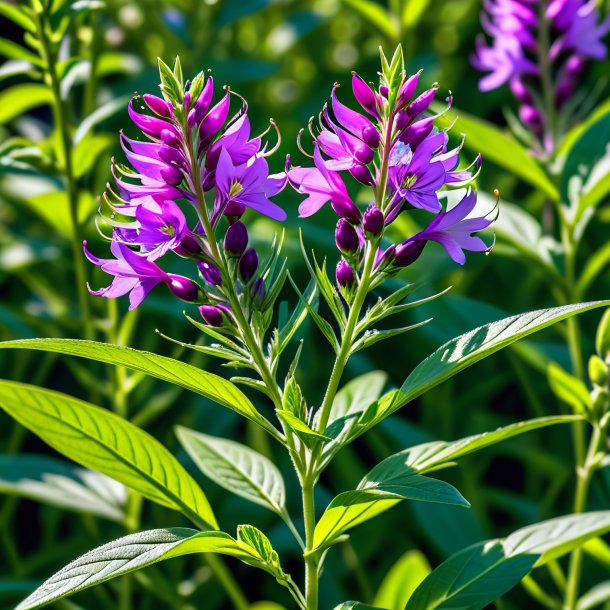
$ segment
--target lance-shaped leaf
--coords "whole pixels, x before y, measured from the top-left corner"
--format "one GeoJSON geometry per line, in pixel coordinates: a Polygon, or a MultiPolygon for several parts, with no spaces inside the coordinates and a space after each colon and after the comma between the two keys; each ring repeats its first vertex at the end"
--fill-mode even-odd
{"type": "Polygon", "coordinates": [[[318,550],[329,545],[339,536],[351,528],[380,514],[405,499],[458,505],[468,507],[469,504],[458,491],[448,483],[417,474],[415,470],[406,466],[403,456],[391,456],[370,471],[355,490],[342,493],[335,497],[326,509],[315,528],[313,549],[318,550]]]}
{"type": "Polygon", "coordinates": [[[48,456],[38,455],[0,455],[0,492],[27,498],[65,509],[92,514],[120,522],[125,519],[125,506],[127,495],[125,487],[120,483],[102,474],[48,456]]]}
{"type": "Polygon", "coordinates": [[[388,376],[384,371],[376,370],[365,374],[353,379],[344,385],[337,393],[333,402],[329,419],[329,424],[339,418],[363,411],[372,403],[379,398],[387,381],[388,376]]]}
{"type": "Polygon", "coordinates": [[[577,314],[610,304],[610,301],[596,301],[533,311],[509,317],[474,329],[447,342],[417,366],[407,378],[400,389],[388,393],[375,403],[363,414],[351,435],[352,439],[360,435],[367,429],[380,422],[396,410],[475,363],[525,337],[577,314]]]}
{"type": "Polygon", "coordinates": [[[179,426],[177,430],[177,435],[183,447],[203,473],[222,487],[250,501],[269,508],[279,514],[285,511],[285,488],[283,479],[277,467],[266,457],[248,447],[232,441],[207,435],[179,426]]]}
{"type": "Polygon", "coordinates": [[[413,592],[431,571],[430,566],[426,558],[420,551],[410,550],[400,557],[385,576],[372,602],[377,606],[391,610],[403,610],[413,592]]]}
{"type": "Polygon", "coordinates": [[[90,551],[66,566],[46,581],[17,607],[16,610],[29,610],[40,607],[87,588],[161,561],[182,555],[196,553],[217,553],[229,555],[251,564],[257,565],[261,562],[254,549],[223,532],[201,532],[186,528],[169,528],[142,532],[121,538],[90,551]]]}
{"type": "Polygon", "coordinates": [[[168,507],[182,512],[194,521],[216,530],[217,526],[215,517],[204,493],[176,459],[154,438],[136,426],[108,411],[60,393],[16,382],[0,381],[0,407],[25,427],[32,431],[53,448],[83,466],[94,469],[132,488],[149,499],[168,507]]]}
{"type": "Polygon", "coordinates": [[[139,371],[197,393],[233,410],[250,420],[258,424],[274,436],[278,437],[278,432],[256,409],[246,396],[232,383],[223,378],[186,363],[167,357],[126,347],[85,340],[61,339],[29,339],[23,340],[0,342],[0,348],[31,349],[65,354],[99,361],[139,371]]]}
{"type": "Polygon", "coordinates": [[[553,519],[523,528],[505,538],[478,543],[453,555],[432,572],[415,591],[404,610],[430,610],[456,608],[480,610],[515,586],[534,568],[572,551],[590,539],[610,531],[610,510],[570,515],[553,519]]]}

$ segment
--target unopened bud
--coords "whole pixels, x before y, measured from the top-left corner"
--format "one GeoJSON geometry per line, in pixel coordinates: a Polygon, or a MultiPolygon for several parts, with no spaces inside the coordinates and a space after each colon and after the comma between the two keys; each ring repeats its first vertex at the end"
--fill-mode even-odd
{"type": "Polygon", "coordinates": [[[358,234],[355,228],[347,221],[343,217],[337,223],[335,238],[337,248],[344,254],[349,256],[354,254],[360,250],[360,242],[358,234]]]}
{"type": "Polygon", "coordinates": [[[229,256],[238,257],[244,253],[248,244],[248,233],[245,225],[242,222],[238,221],[229,226],[226,233],[224,241],[224,248],[229,256]]]}
{"type": "Polygon", "coordinates": [[[171,292],[177,297],[183,301],[192,303],[200,300],[202,295],[201,289],[199,285],[188,278],[179,275],[169,274],[166,283],[171,292]]]}
{"type": "Polygon", "coordinates": [[[254,248],[249,248],[240,258],[238,267],[240,275],[245,282],[248,282],[256,273],[258,266],[258,256],[254,248]]]}
{"type": "Polygon", "coordinates": [[[206,261],[201,262],[197,263],[198,268],[206,282],[214,286],[219,286],[222,282],[222,277],[220,272],[217,266],[213,264],[206,261]]]}
{"type": "Polygon", "coordinates": [[[384,216],[380,209],[373,203],[365,212],[363,219],[363,228],[367,237],[370,238],[378,237],[382,232],[384,225],[384,216]]]}

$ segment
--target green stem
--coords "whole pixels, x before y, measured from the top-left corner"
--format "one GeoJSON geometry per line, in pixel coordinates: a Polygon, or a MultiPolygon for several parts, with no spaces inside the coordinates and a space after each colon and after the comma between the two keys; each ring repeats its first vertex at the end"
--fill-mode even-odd
{"type": "Polygon", "coordinates": [[[303,514],[304,516],[306,545],[305,556],[305,588],[306,610],[318,610],[318,558],[315,553],[308,554],[314,548],[313,544],[316,521],[315,514],[314,481],[310,476],[306,475],[301,481],[302,487],[303,514]]]}
{"type": "Polygon", "coordinates": [[[87,339],[94,339],[94,331],[91,316],[89,297],[86,285],[86,275],[85,260],[81,249],[83,238],[78,216],[78,193],[73,170],[72,145],[69,127],[66,116],[65,106],[61,96],[60,81],[57,70],[57,55],[49,40],[46,29],[50,27],[46,7],[41,13],[33,6],[38,37],[41,46],[40,50],[41,58],[45,64],[45,69],[53,96],[52,109],[54,118],[55,128],[58,132],[63,160],[63,168],[70,215],[72,234],[72,245],[75,270],[76,289],[78,296],[80,310],[83,322],[84,334],[87,339]]]}
{"type": "MultiPolygon", "coordinates": [[[[543,90],[543,104],[544,102],[543,115],[546,135],[550,138],[551,150],[553,155],[556,145],[556,132],[557,118],[555,106],[555,88],[552,80],[551,65],[549,58],[549,54],[551,41],[551,29],[552,25],[546,14],[548,2],[546,0],[540,3],[539,12],[538,59],[543,90]]],[[[545,141],[542,146],[545,147],[545,141]]]]}
{"type": "MultiPolygon", "coordinates": [[[[583,466],[578,469],[577,474],[577,483],[574,507],[574,513],[582,513],[586,511],[587,498],[592,478],[594,473],[598,466],[597,459],[597,453],[602,450],[604,434],[597,423],[593,428],[593,432],[590,440],[586,457],[583,466]]],[[[566,610],[576,610],[578,600],[582,565],[583,553],[582,548],[577,548],[571,555],[568,573],[566,591],[565,606],[566,610]]]]}
{"type": "Polygon", "coordinates": [[[561,603],[556,599],[547,594],[539,584],[530,576],[526,576],[522,581],[522,585],[525,590],[531,597],[550,610],[561,610],[561,603]]]}

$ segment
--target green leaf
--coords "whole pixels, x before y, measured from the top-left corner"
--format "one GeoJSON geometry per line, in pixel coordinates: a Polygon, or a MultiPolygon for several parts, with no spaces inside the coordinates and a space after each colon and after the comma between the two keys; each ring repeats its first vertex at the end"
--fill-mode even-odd
{"type": "Polygon", "coordinates": [[[239,525],[237,532],[237,541],[253,550],[250,552],[261,561],[260,562],[266,566],[266,569],[280,581],[285,580],[286,576],[281,567],[277,552],[274,550],[267,536],[254,526],[250,525],[239,525]]]}
{"type": "Polygon", "coordinates": [[[9,59],[22,60],[29,62],[29,63],[39,67],[43,66],[41,59],[36,55],[21,45],[14,42],[6,38],[0,38],[0,55],[1,55],[9,59]]]}
{"type": "Polygon", "coordinates": [[[52,103],[53,97],[51,89],[46,85],[34,83],[16,85],[0,93],[0,124],[4,124],[36,107],[52,103]]]}
{"type": "Polygon", "coordinates": [[[269,459],[250,448],[232,441],[210,436],[179,426],[177,430],[177,435],[183,447],[203,473],[222,487],[250,501],[269,508],[279,514],[285,511],[285,486],[281,474],[277,468],[269,459]]]}
{"type": "Polygon", "coordinates": [[[0,407],[56,450],[85,467],[94,469],[132,488],[146,497],[162,505],[182,512],[197,522],[203,522],[212,529],[217,529],[216,520],[204,493],[178,462],[157,440],[141,429],[108,411],[60,393],[16,382],[0,381],[0,407]]]}
{"type": "Polygon", "coordinates": [[[575,413],[586,414],[592,407],[591,398],[588,389],[583,381],[564,370],[561,366],[552,361],[547,368],[547,375],[549,384],[551,389],[557,398],[572,408],[575,413]]]}
{"type": "Polygon", "coordinates": [[[120,346],[91,341],[66,339],[33,339],[4,342],[0,342],[0,348],[8,348],[31,349],[66,354],[90,359],[136,370],[202,395],[237,412],[244,417],[258,424],[277,438],[279,435],[277,431],[257,410],[244,394],[235,385],[219,376],[212,374],[180,361],[148,352],[120,346]]]}
{"type": "Polygon", "coordinates": [[[0,15],[9,19],[17,25],[25,30],[32,32],[35,32],[36,28],[34,23],[29,13],[29,9],[18,5],[7,2],[2,2],[0,5],[0,15]]]}
{"type": "Polygon", "coordinates": [[[125,504],[128,496],[123,485],[97,472],[81,468],[49,456],[27,455],[2,455],[0,459],[0,492],[26,498],[65,509],[92,514],[120,522],[125,519],[125,504]]]}
{"type": "Polygon", "coordinates": [[[114,99],[102,105],[82,120],[75,132],[72,139],[74,146],[78,145],[92,129],[105,120],[111,117],[118,111],[126,107],[129,100],[128,96],[123,96],[114,99]]]}
{"type": "Polygon", "coordinates": [[[372,469],[362,480],[356,490],[342,493],[333,499],[319,520],[314,533],[314,550],[318,550],[329,545],[339,536],[349,529],[376,516],[405,499],[452,504],[468,507],[468,503],[454,487],[442,481],[420,475],[414,469],[407,467],[403,456],[391,456],[372,469]]]}
{"type": "Polygon", "coordinates": [[[313,430],[308,424],[289,411],[285,410],[277,410],[276,413],[279,419],[294,433],[308,446],[319,441],[328,442],[330,438],[313,430]]]}
{"type": "Polygon", "coordinates": [[[600,357],[606,361],[610,360],[610,308],[604,312],[604,313],[597,329],[595,342],[596,350],[600,357]]]}
{"type": "Polygon", "coordinates": [[[379,398],[388,379],[387,373],[381,370],[377,370],[362,375],[346,383],[337,393],[333,402],[329,418],[329,424],[338,419],[345,416],[364,411],[369,405],[379,398]]]}
{"type": "Polygon", "coordinates": [[[579,598],[576,608],[576,610],[591,610],[596,607],[600,606],[609,600],[610,600],[610,580],[606,580],[598,584],[593,587],[579,598]]]}
{"type": "Polygon", "coordinates": [[[356,435],[376,424],[404,405],[450,378],[475,363],[527,336],[577,314],[608,305],[610,301],[596,301],[533,311],[513,316],[478,327],[444,344],[415,368],[405,381],[401,388],[385,395],[360,417],[360,427],[356,435]]]}
{"type": "Polygon", "coordinates": [[[115,137],[108,134],[97,134],[87,136],[76,145],[73,150],[73,173],[76,178],[80,178],[92,169],[94,165],[101,155],[114,144],[115,137]]]}
{"type": "Polygon", "coordinates": [[[344,3],[358,13],[369,23],[375,27],[385,36],[392,40],[397,40],[399,36],[395,17],[389,13],[379,4],[370,0],[344,0],[344,3]]]}
{"type": "Polygon", "coordinates": [[[430,610],[443,609],[480,610],[518,584],[532,569],[536,560],[536,555],[520,555],[509,558],[505,553],[500,539],[476,544],[453,555],[439,566],[423,581],[410,598],[404,610],[430,610]]]}
{"type": "Polygon", "coordinates": [[[342,603],[334,608],[334,610],[385,610],[385,609],[355,601],[348,601],[342,603]]]}
{"type": "Polygon", "coordinates": [[[167,559],[187,554],[208,552],[230,555],[248,563],[256,563],[258,558],[253,555],[249,547],[239,542],[224,532],[200,532],[196,530],[184,528],[169,528],[146,531],[134,534],[121,538],[90,551],[66,566],[45,582],[16,608],[16,610],[28,610],[37,608],[87,588],[167,559]]]}
{"type": "Polygon", "coordinates": [[[405,610],[465,609],[480,610],[515,586],[533,569],[574,550],[590,539],[610,531],[610,510],[569,515],[535,524],[518,530],[506,538],[478,543],[453,555],[432,572],[415,591],[405,610]]]}
{"type": "Polygon", "coordinates": [[[430,4],[430,0],[406,0],[404,3],[404,7],[402,13],[402,19],[403,27],[407,29],[416,27],[419,22],[426,11],[430,4]]]}
{"type": "Polygon", "coordinates": [[[583,420],[581,415],[558,415],[538,418],[509,425],[496,430],[466,437],[452,442],[438,441],[431,442],[409,448],[395,455],[401,455],[408,466],[423,474],[431,472],[445,466],[450,465],[456,460],[466,455],[493,445],[518,435],[534,430],[557,424],[568,423],[583,420]]]}
{"type": "Polygon", "coordinates": [[[372,602],[377,606],[391,610],[403,610],[414,591],[431,571],[430,566],[425,556],[419,551],[411,550],[402,555],[385,576],[372,602]]]}
{"type": "Polygon", "coordinates": [[[559,200],[559,193],[539,163],[531,158],[531,154],[516,141],[502,130],[491,123],[459,110],[450,110],[437,119],[439,126],[446,129],[453,125],[456,133],[462,133],[466,135],[465,146],[481,154],[486,161],[490,160],[519,177],[533,186],[540,189],[555,201],[559,200]]]}

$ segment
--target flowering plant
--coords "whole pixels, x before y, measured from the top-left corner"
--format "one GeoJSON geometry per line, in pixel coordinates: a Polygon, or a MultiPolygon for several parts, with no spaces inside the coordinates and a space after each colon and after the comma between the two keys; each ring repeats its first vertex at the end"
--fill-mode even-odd
{"type": "MultiPolygon", "coordinates": [[[[149,95],[132,99],[127,112],[148,141],[119,136],[129,166],[113,163],[114,184],[104,194],[98,227],[110,242],[111,258],[99,258],[85,242],[84,255],[113,279],[107,287],[89,289],[91,294],[112,299],[128,294],[131,310],[162,285],[191,308],[186,319],[212,342],[179,343],[245,372],[228,380],[177,359],[107,343],[67,339],[39,339],[3,342],[1,348],[42,350],[96,360],[158,378],[194,392],[236,412],[279,444],[291,462],[299,486],[288,487],[274,461],[246,445],[181,426],[175,430],[181,445],[201,472],[226,490],[273,511],[293,535],[301,563],[288,569],[265,532],[252,524],[239,524],[235,536],[225,531],[200,485],[162,444],[127,419],[67,395],[9,381],[0,382],[0,407],[62,454],[125,485],[137,495],[182,514],[194,527],[170,527],[130,533],[81,556],[42,584],[17,607],[21,610],[40,607],[86,588],[178,555],[205,553],[216,578],[238,609],[248,607],[235,579],[216,555],[226,555],[270,574],[289,594],[294,608],[317,610],[328,555],[348,538],[349,530],[406,500],[469,507],[469,503],[454,486],[429,474],[452,465],[458,458],[536,428],[584,420],[585,414],[542,417],[451,442],[436,441],[410,446],[378,463],[356,484],[340,490],[322,509],[316,494],[321,476],[340,451],[399,409],[476,362],[538,330],[608,302],[573,304],[512,316],[477,328],[448,342],[419,364],[398,388],[383,393],[385,382],[370,372],[344,383],[346,367],[355,353],[416,328],[422,324],[385,327],[388,321],[443,294],[409,300],[417,286],[400,280],[403,268],[418,264],[431,241],[441,246],[456,264],[465,264],[467,252],[489,251],[491,242],[478,235],[497,218],[496,207],[480,211],[474,185],[482,164],[479,156],[465,166],[460,163],[461,143],[454,146],[431,108],[437,86],[418,93],[419,73],[407,77],[400,46],[389,60],[382,52],[379,84],[373,86],[354,73],[351,86],[359,111],[340,101],[335,84],[330,102],[310,124],[311,146],[298,146],[313,162],[302,166],[287,158],[283,172],[270,174],[268,158],[276,151],[261,136],[251,137],[247,102],[228,89],[215,104],[215,81],[201,73],[185,83],[179,59],[172,68],[160,61],[161,97],[149,95]],[[288,186],[304,197],[298,210],[305,219],[329,203],[338,218],[334,238],[338,250],[335,277],[328,277],[326,263],[305,255],[312,281],[302,291],[290,277],[279,238],[263,253],[249,242],[248,218],[257,212],[280,222],[286,217],[278,196],[288,186]],[[299,358],[308,345],[292,341],[307,317],[313,321],[336,355],[320,402],[299,383],[299,358]],[[290,317],[281,321],[274,308],[289,277],[299,299],[290,317]],[[408,215],[425,218],[421,229],[404,235],[399,220],[408,215]],[[288,508],[287,498],[299,493],[302,509],[298,518],[288,508]],[[174,260],[180,262],[188,276],[167,270],[174,260]],[[367,194],[365,207],[356,202],[355,187],[367,194]],[[402,281],[398,288],[387,291],[390,279],[402,281]]],[[[610,529],[610,513],[603,511],[596,515],[570,515],[528,526],[503,538],[476,544],[456,553],[400,598],[408,610],[485,607],[528,576],[531,571],[610,529]]],[[[598,331],[597,392],[607,397],[608,319],[598,331]]],[[[608,418],[604,400],[587,414],[603,430],[608,418]]],[[[352,600],[337,608],[368,607],[352,600]]]]}

